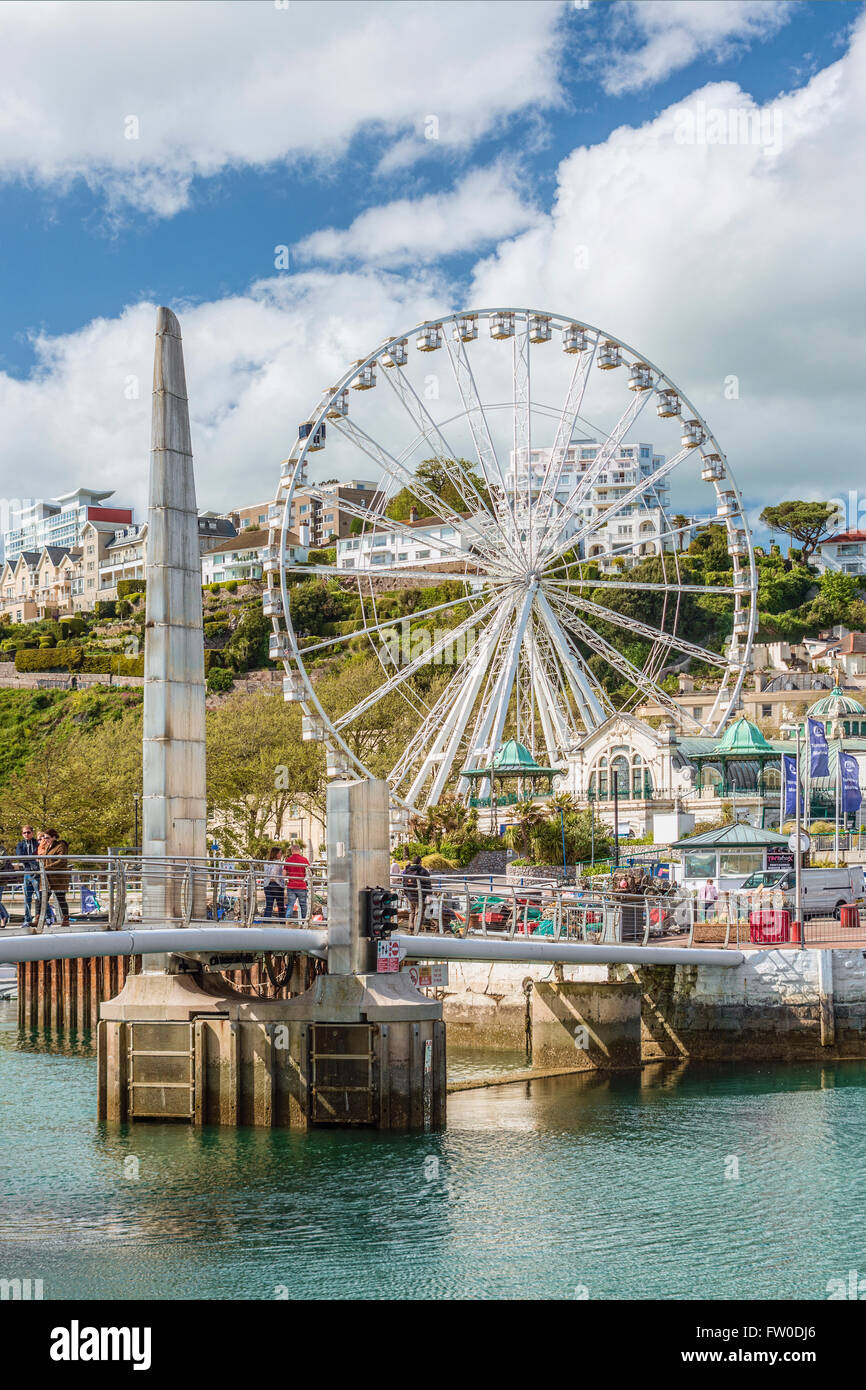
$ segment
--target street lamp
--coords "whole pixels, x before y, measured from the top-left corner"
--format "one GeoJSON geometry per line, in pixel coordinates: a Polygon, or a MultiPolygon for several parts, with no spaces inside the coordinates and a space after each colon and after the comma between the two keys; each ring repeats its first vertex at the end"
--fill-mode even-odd
{"type": "Polygon", "coordinates": [[[134,848],[137,853],[139,849],[139,810],[140,794],[134,792],[133,796],[134,808],[134,848]]]}

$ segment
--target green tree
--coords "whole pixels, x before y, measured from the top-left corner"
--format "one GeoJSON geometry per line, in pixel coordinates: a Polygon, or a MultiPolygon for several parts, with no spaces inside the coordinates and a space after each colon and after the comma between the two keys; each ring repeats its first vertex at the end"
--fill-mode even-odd
{"type": "Polygon", "coordinates": [[[765,507],[759,519],[772,531],[782,531],[800,544],[804,564],[808,562],[821,540],[829,534],[831,526],[838,518],[837,508],[833,504],[792,500],[765,507]]]}
{"type": "Polygon", "coordinates": [[[308,812],[322,813],[325,804],[324,759],[321,745],[301,739],[301,716],[298,707],[266,693],[235,694],[207,715],[207,797],[210,827],[233,853],[254,854],[268,836],[279,836],[283,819],[290,805],[300,805],[308,812]]]}

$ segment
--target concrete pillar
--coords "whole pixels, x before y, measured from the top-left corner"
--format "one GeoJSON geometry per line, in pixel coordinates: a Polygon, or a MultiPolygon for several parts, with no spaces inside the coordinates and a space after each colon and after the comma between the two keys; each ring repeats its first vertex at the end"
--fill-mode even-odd
{"type": "MultiPolygon", "coordinates": [[[[158,309],[154,366],[148,531],[143,746],[143,856],[164,858],[206,855],[205,696],[200,555],[192,453],[181,335],[178,320],[168,308],[158,309]]],[[[181,914],[183,875],[154,872],[145,881],[142,926],[155,925],[181,914]]],[[[203,872],[194,882],[194,918],[205,916],[206,876],[203,872]]],[[[150,974],[165,969],[168,957],[147,956],[143,969],[150,974]]]]}
{"type": "Polygon", "coordinates": [[[388,784],[384,781],[332,781],[327,788],[328,918],[329,934],[328,969],[329,974],[363,973],[376,970],[375,958],[370,959],[370,943],[361,936],[362,892],[367,887],[388,887],[390,870],[389,845],[388,784]]]}
{"type": "Polygon", "coordinates": [[[536,982],[531,999],[532,1064],[539,1067],[571,1066],[583,1069],[612,1069],[641,1067],[641,988],[635,982],[536,982]]]}

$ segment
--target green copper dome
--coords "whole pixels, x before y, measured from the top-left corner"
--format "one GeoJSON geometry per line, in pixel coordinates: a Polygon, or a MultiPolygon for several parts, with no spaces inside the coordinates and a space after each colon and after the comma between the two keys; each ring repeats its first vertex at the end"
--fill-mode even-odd
{"type": "Polygon", "coordinates": [[[716,746],[716,752],[747,757],[760,753],[773,754],[773,749],[755,723],[742,716],[729,725],[723,737],[716,746]]]}
{"type": "Polygon", "coordinates": [[[808,710],[808,716],[818,719],[825,720],[848,716],[866,716],[866,707],[853,697],[844,694],[841,688],[837,684],[831,692],[814,703],[808,710]]]}

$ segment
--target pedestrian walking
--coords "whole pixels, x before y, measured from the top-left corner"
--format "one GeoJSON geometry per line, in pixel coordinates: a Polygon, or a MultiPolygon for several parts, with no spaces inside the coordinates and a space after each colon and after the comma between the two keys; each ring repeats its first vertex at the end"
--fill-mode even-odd
{"type": "Polygon", "coordinates": [[[23,871],[24,905],[23,925],[27,926],[33,923],[33,900],[36,899],[35,912],[39,914],[39,889],[38,856],[39,842],[30,823],[24,823],[22,827],[22,838],[16,845],[14,853],[16,858],[21,861],[20,867],[23,871]]]}
{"type": "Polygon", "coordinates": [[[308,893],[308,874],[310,862],[303,853],[301,843],[296,841],[291,844],[290,852],[284,861],[284,870],[286,882],[286,919],[292,916],[296,905],[299,919],[303,919],[307,916],[308,893]]]}
{"type": "Polygon", "coordinates": [[[713,913],[716,901],[719,895],[719,891],[712,878],[707,878],[706,882],[700,887],[698,895],[700,904],[701,917],[704,921],[708,920],[713,913]]]}
{"type": "Polygon", "coordinates": [[[402,889],[410,908],[410,931],[417,934],[423,923],[427,903],[432,893],[430,872],[422,865],[420,855],[416,854],[403,871],[402,878],[402,889]]]}
{"type": "Polygon", "coordinates": [[[46,831],[39,845],[39,854],[44,857],[46,872],[48,894],[54,894],[61,916],[60,926],[69,926],[69,912],[66,894],[68,890],[70,877],[68,866],[68,842],[61,838],[55,829],[51,828],[46,831]]]}
{"type": "Polygon", "coordinates": [[[269,919],[273,917],[275,907],[278,918],[283,918],[285,911],[284,874],[278,847],[273,847],[269,853],[264,875],[265,907],[263,917],[269,919]]]}

